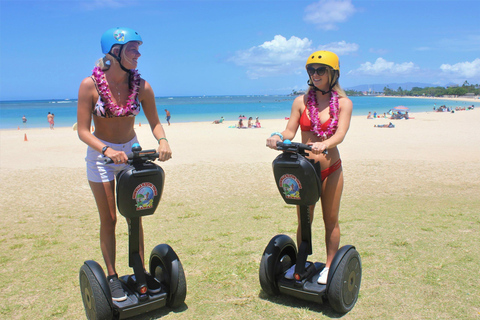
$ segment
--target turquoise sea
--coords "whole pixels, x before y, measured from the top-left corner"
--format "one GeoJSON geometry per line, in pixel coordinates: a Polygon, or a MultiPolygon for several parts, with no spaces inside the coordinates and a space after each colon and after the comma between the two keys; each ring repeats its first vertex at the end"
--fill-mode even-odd
{"type": "MultiPolygon", "coordinates": [[[[254,118],[258,116],[260,120],[265,119],[282,119],[289,116],[292,103],[295,97],[276,95],[266,96],[207,96],[185,97],[162,97],[156,98],[156,103],[161,122],[165,122],[165,109],[169,110],[172,116],[171,123],[179,122],[212,121],[222,116],[228,121],[236,121],[240,115],[254,118]]],[[[55,127],[71,127],[76,121],[76,112],[77,100],[64,100],[12,101],[0,101],[0,129],[35,128],[48,128],[47,115],[49,111],[55,115],[55,127]],[[25,126],[21,121],[24,114],[28,120],[25,126]]],[[[445,105],[449,107],[472,105],[470,103],[457,101],[430,99],[395,98],[388,98],[368,96],[351,97],[354,106],[353,115],[366,115],[370,112],[384,113],[389,111],[393,107],[402,105],[410,108],[410,113],[432,111],[434,106],[445,105]]],[[[148,123],[142,111],[137,117],[136,122],[148,123]]]]}

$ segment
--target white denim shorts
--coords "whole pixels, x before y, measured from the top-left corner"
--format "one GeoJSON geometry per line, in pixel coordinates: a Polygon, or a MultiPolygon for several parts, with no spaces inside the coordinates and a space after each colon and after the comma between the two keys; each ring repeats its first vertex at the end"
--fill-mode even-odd
{"type": "MultiPolygon", "coordinates": [[[[90,181],[99,183],[112,181],[119,172],[124,169],[130,166],[130,165],[122,163],[123,164],[116,164],[112,163],[108,164],[104,164],[104,162],[107,158],[99,152],[88,146],[86,155],[87,179],[90,181]]],[[[128,154],[132,152],[131,149],[133,144],[138,142],[136,135],[131,141],[121,144],[115,144],[99,139],[101,141],[107,145],[111,148],[117,151],[122,151],[128,154]]]]}

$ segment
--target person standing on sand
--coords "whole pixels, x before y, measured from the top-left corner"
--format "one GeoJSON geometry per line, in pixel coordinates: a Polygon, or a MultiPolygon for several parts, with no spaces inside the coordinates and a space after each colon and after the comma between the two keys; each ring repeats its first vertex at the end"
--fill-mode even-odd
{"type": "Polygon", "coordinates": [[[170,120],[171,116],[170,111],[169,112],[166,108],[165,110],[166,114],[166,120],[169,126],[170,126],[170,120]]]}
{"type": "MultiPolygon", "coordinates": [[[[325,228],[325,234],[327,257],[326,266],[321,272],[317,282],[321,284],[326,284],[330,265],[338,249],[340,241],[339,212],[344,179],[340,156],[337,146],[343,141],[350,125],[352,110],[352,103],[338,83],[340,72],[338,56],[334,52],[324,51],[317,51],[310,55],[306,64],[306,69],[309,76],[308,83],[310,87],[307,93],[296,98],[292,104],[291,115],[285,130],[281,132],[275,132],[267,139],[266,146],[275,150],[277,142],[286,139],[293,140],[300,125],[302,142],[312,146],[312,150],[307,157],[313,163],[322,182],[321,203],[325,228]],[[323,151],[329,151],[325,155],[323,151]]],[[[297,245],[301,244],[301,227],[299,222],[297,230],[297,245]]],[[[286,278],[293,279],[294,265],[285,274],[286,278]]],[[[315,205],[310,207],[310,221],[313,222],[315,205]]],[[[299,208],[297,205],[297,216],[300,223],[299,208]]]]}
{"type": "Polygon", "coordinates": [[[54,115],[49,112],[48,112],[47,116],[47,120],[49,124],[50,129],[52,129],[53,131],[54,121],[54,115]]]}
{"type": "MultiPolygon", "coordinates": [[[[140,56],[139,47],[143,42],[139,34],[130,28],[111,28],[103,34],[101,40],[101,45],[104,58],[98,60],[91,76],[84,79],[79,87],[77,114],[78,133],[80,140],[88,145],[86,160],[88,181],[96,202],[100,218],[100,245],[107,269],[108,275],[107,280],[109,284],[113,301],[123,301],[127,299],[115,269],[116,246],[115,229],[117,219],[115,197],[115,175],[128,166],[126,153],[131,152],[132,145],[138,142],[134,129],[135,116],[139,114],[141,105],[150,126],[154,137],[158,143],[159,161],[169,160],[173,155],[159,119],[155,103],[154,93],[149,83],[140,77],[137,71],[137,61],[140,56]],[[105,157],[112,159],[114,164],[103,164],[105,157]],[[92,118],[96,129],[92,135],[90,130],[92,118]]],[[[161,287],[155,278],[145,271],[148,290],[154,293],[160,291],[161,287]]],[[[140,220],[140,256],[144,263],[144,249],[143,228],[140,220]]]]}

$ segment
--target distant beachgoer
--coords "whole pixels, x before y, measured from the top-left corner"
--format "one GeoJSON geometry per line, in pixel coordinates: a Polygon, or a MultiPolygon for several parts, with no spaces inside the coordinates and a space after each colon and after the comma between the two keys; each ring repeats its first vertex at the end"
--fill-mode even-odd
{"type": "Polygon", "coordinates": [[[26,124],[27,120],[26,116],[24,115],[23,114],[22,120],[23,124],[26,124]]]}
{"type": "Polygon", "coordinates": [[[374,125],[374,127],[383,128],[395,128],[395,124],[394,126],[392,122],[391,121],[388,125],[386,124],[378,125],[374,125]]]}
{"type": "Polygon", "coordinates": [[[169,112],[166,108],[165,110],[166,114],[166,120],[169,126],[170,126],[170,121],[171,117],[170,110],[169,112]]]}
{"type": "Polygon", "coordinates": [[[256,117],[255,126],[257,128],[261,128],[261,125],[259,121],[259,117],[256,117]]]}
{"type": "MultiPolygon", "coordinates": [[[[141,106],[150,125],[152,133],[158,144],[159,161],[169,160],[173,155],[160,122],[155,102],[154,91],[146,80],[142,79],[137,71],[137,61],[140,56],[139,47],[143,41],[137,32],[129,28],[113,28],[106,31],[101,38],[101,46],[104,57],[98,60],[91,76],[85,78],[81,83],[78,96],[77,117],[77,126],[79,139],[88,145],[86,158],[87,178],[96,202],[100,219],[100,246],[107,269],[107,281],[114,301],[125,301],[127,297],[116,271],[116,235],[115,231],[117,220],[115,197],[115,176],[124,169],[129,167],[127,154],[138,140],[134,128],[135,116],[139,114],[141,106]],[[113,160],[113,164],[104,164],[105,156],[113,160]],[[94,134],[90,132],[92,119],[95,125],[94,134]]],[[[162,286],[149,272],[145,271],[148,292],[160,292],[162,286]]],[[[140,220],[139,255],[144,263],[144,242],[142,220],[140,220]]]]}
{"type": "Polygon", "coordinates": [[[370,111],[367,116],[367,119],[372,119],[372,115],[370,111]]]}
{"type": "Polygon", "coordinates": [[[50,129],[52,129],[53,131],[54,127],[53,129],[54,125],[54,115],[49,112],[48,111],[47,118],[49,125],[50,129]]]}
{"type": "Polygon", "coordinates": [[[221,120],[214,120],[213,123],[215,124],[219,124],[223,123],[224,119],[223,115],[220,119],[221,120]]]}
{"type": "Polygon", "coordinates": [[[252,125],[253,118],[251,117],[249,117],[247,126],[249,127],[247,128],[251,128],[253,124],[252,125]]]}
{"type": "Polygon", "coordinates": [[[244,128],[243,124],[243,120],[244,119],[240,118],[238,124],[238,128],[244,128]]]}
{"type": "Polygon", "coordinates": [[[376,110],[373,115],[374,118],[377,118],[377,115],[376,110]]]}
{"type": "MultiPolygon", "coordinates": [[[[272,133],[266,142],[267,147],[277,150],[277,142],[287,139],[292,141],[300,126],[302,142],[312,146],[312,151],[308,153],[308,158],[317,168],[317,173],[321,180],[322,196],[320,200],[319,210],[322,210],[325,230],[325,243],[327,255],[325,268],[323,268],[317,281],[321,284],[326,284],[330,267],[334,257],[338,250],[340,239],[339,211],[344,182],[342,165],[340,155],[337,146],[344,140],[350,124],[353,105],[337,81],[340,75],[340,66],[338,57],[335,53],[327,51],[317,51],[310,55],[306,64],[306,70],[309,77],[308,83],[310,87],[307,93],[296,98],[292,105],[290,117],[284,131],[272,133]],[[328,155],[322,152],[328,149],[328,155]]],[[[302,228],[300,223],[297,227],[297,245],[300,245],[302,237],[302,228]]],[[[293,279],[295,266],[293,266],[285,273],[285,278],[293,279]]],[[[313,221],[315,205],[309,206],[310,214],[310,221],[313,221]]],[[[297,206],[297,218],[300,211],[297,206]]]]}

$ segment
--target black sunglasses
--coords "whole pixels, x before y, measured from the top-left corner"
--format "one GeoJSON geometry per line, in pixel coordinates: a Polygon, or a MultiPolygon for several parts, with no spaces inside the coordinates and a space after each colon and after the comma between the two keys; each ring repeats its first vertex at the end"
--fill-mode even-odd
{"type": "Polygon", "coordinates": [[[323,76],[326,72],[328,67],[324,66],[322,66],[316,69],[312,67],[307,67],[307,73],[311,76],[313,76],[316,72],[319,76],[323,76]]]}

